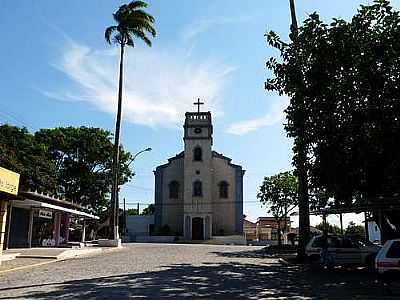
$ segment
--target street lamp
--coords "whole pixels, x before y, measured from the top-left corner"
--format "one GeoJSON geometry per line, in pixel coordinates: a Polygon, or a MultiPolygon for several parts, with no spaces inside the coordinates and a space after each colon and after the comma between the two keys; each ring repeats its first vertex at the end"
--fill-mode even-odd
{"type": "MultiPolygon", "coordinates": [[[[130,165],[137,157],[138,156],[143,153],[146,152],[152,151],[152,148],[148,147],[148,148],[142,150],[138,152],[134,155],[132,157],[127,165],[128,168],[130,165]]],[[[123,209],[124,215],[124,224],[123,233],[125,236],[126,230],[126,214],[125,197],[124,199],[124,211],[123,209]]],[[[118,203],[117,212],[119,212],[119,200],[116,202],[118,203]]],[[[119,219],[118,217],[118,213],[116,217],[117,223],[119,219]]],[[[139,210],[138,213],[139,215],[139,210]]]]}
{"type": "Polygon", "coordinates": [[[129,166],[136,158],[136,157],[142,153],[152,151],[152,148],[148,147],[150,148],[147,148],[143,150],[140,151],[133,156],[127,166],[129,167],[129,166]]]}

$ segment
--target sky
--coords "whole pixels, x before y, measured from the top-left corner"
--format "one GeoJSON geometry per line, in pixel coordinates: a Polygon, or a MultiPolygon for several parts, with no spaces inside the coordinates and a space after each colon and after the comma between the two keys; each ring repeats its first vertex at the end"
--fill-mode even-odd
{"type": "MultiPolygon", "coordinates": [[[[122,188],[121,199],[125,198],[128,208],[140,203],[141,209],[154,201],[154,169],[183,150],[183,131],[184,113],[195,109],[192,103],[199,97],[206,103],[201,109],[212,112],[214,128],[214,149],[233,159],[233,163],[242,165],[246,172],[244,180],[244,212],[251,221],[268,213],[256,199],[257,190],[264,177],[292,169],[292,141],[287,138],[283,126],[285,119],[284,111],[289,99],[264,90],[264,81],[270,76],[265,67],[266,60],[278,53],[266,45],[264,34],[272,29],[284,39],[288,40],[289,22],[288,0],[254,0],[250,1],[222,0],[207,1],[199,0],[148,1],[148,10],[156,19],[157,36],[151,49],[138,42],[135,47],[126,50],[125,80],[121,142],[128,151],[135,153],[148,147],[154,149],[139,156],[134,162],[135,178],[122,188]]],[[[2,31],[2,46],[0,50],[0,122],[26,127],[32,132],[42,128],[52,128],[62,126],[88,126],[101,127],[113,132],[116,108],[119,53],[117,47],[105,44],[104,29],[113,24],[112,13],[125,1],[97,0],[42,1],[0,0],[0,27],[2,31]]],[[[373,2],[357,0],[296,0],[299,23],[316,10],[327,23],[334,17],[349,19],[360,5],[373,2]]],[[[349,215],[343,220],[360,222],[363,216],[349,215]]],[[[311,224],[319,223],[319,219],[312,218],[311,224]]],[[[391,2],[399,9],[398,0],[391,2]]],[[[337,223],[338,219],[333,217],[332,222],[337,223]]]]}

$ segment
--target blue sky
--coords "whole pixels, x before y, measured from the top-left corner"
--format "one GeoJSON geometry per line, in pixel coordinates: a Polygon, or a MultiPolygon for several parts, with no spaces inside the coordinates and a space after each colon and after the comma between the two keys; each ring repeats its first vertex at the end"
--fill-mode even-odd
{"type": "MultiPolygon", "coordinates": [[[[140,44],[127,52],[125,73],[124,120],[122,126],[122,144],[133,153],[151,146],[154,151],[142,154],[135,162],[136,178],[123,188],[122,195],[130,203],[153,203],[154,168],[183,149],[182,132],[184,111],[195,109],[192,104],[198,96],[207,103],[203,109],[212,111],[214,124],[214,150],[233,158],[233,162],[242,165],[247,170],[245,178],[244,212],[253,220],[267,212],[256,200],[257,189],[264,176],[291,169],[291,143],[283,129],[284,116],[283,111],[288,99],[264,91],[263,84],[268,75],[265,66],[266,59],[277,54],[265,44],[264,33],[268,30],[274,30],[284,38],[288,35],[289,21],[288,0],[258,0],[246,1],[224,0],[209,1],[159,0],[149,2],[149,11],[156,19],[157,36],[151,49],[140,44]]],[[[94,126],[114,130],[114,111],[116,106],[118,49],[107,45],[104,40],[104,29],[112,23],[112,14],[124,1],[96,0],[43,1],[0,0],[0,25],[2,29],[2,46],[0,50],[0,121],[28,127],[30,131],[61,126],[94,126]]],[[[349,18],[359,6],[373,1],[339,0],[296,0],[299,22],[313,11],[318,11],[324,20],[338,17],[349,18]]]]}

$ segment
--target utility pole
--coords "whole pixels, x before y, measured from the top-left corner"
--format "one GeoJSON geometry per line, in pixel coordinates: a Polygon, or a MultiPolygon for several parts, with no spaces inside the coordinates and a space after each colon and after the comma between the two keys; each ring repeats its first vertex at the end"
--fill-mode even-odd
{"type": "MultiPolygon", "coordinates": [[[[116,124],[115,133],[115,140],[113,150],[112,173],[112,179],[111,204],[110,227],[111,231],[110,238],[117,240],[119,239],[119,231],[118,227],[119,215],[119,153],[120,128],[121,116],[122,96],[123,60],[123,50],[124,48],[122,44],[121,47],[120,77],[118,97],[118,108],[116,124]]],[[[128,168],[131,163],[135,160],[137,156],[145,152],[152,151],[152,148],[147,148],[141,151],[140,151],[133,156],[127,165],[128,168]]]]}
{"type": "Polygon", "coordinates": [[[138,201],[137,206],[137,214],[140,215],[140,210],[138,209],[140,209],[139,205],[140,205],[138,201]]]}

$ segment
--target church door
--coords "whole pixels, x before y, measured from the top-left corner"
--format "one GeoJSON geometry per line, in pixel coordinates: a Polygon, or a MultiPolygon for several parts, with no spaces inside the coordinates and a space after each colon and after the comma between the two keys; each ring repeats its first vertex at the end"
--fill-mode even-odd
{"type": "Polygon", "coordinates": [[[197,217],[196,217],[192,219],[192,240],[204,240],[203,218],[197,217]]]}

